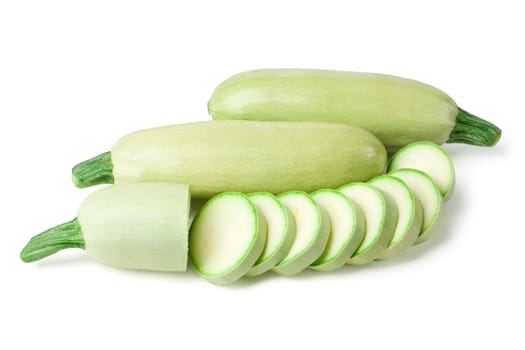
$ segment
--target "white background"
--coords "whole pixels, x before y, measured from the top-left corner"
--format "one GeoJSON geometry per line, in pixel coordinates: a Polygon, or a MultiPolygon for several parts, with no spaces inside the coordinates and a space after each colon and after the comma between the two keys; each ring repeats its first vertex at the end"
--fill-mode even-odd
{"type": "Polygon", "coordinates": [[[435,1],[318,1],[244,1],[2,1],[0,7],[0,108],[1,226],[0,349],[131,349],[197,349],[207,347],[235,349],[338,349],[389,348],[398,349],[489,348],[523,349],[524,303],[523,168],[520,161],[524,150],[523,107],[524,91],[523,14],[518,1],[435,1]],[[206,103],[215,85],[236,72],[263,67],[304,67],[389,73],[427,82],[447,92],[464,108],[499,125],[504,133],[500,143],[492,149],[446,144],[456,164],[457,180],[455,195],[449,200],[442,231],[426,244],[418,246],[399,259],[358,268],[346,267],[334,273],[305,272],[290,279],[273,274],[227,287],[213,286],[191,272],[184,274],[133,272],[106,267],[88,259],[82,250],[65,251],[35,264],[22,264],[17,254],[32,235],[74,217],[79,202],[94,189],[78,190],[70,183],[70,169],[73,164],[109,149],[115,140],[134,129],[208,119],[206,103]]]}

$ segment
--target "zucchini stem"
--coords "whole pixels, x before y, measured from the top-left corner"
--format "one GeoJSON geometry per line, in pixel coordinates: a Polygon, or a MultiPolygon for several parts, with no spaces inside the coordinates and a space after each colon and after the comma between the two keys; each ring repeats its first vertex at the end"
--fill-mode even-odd
{"type": "Polygon", "coordinates": [[[456,125],[452,131],[447,142],[448,143],[463,143],[481,146],[492,146],[497,143],[501,136],[501,131],[497,126],[470,113],[458,107],[458,113],[456,121],[456,125]]]}
{"type": "Polygon", "coordinates": [[[39,260],[55,253],[61,250],[69,248],[85,248],[85,244],[81,228],[78,222],[77,217],[71,221],[61,224],[51,228],[33,237],[22,250],[20,256],[21,260],[25,262],[33,262],[39,260]]]}
{"type": "Polygon", "coordinates": [[[111,159],[111,152],[106,152],[76,165],[72,168],[73,181],[76,187],[83,188],[100,184],[114,184],[113,169],[113,165],[111,159]]]}

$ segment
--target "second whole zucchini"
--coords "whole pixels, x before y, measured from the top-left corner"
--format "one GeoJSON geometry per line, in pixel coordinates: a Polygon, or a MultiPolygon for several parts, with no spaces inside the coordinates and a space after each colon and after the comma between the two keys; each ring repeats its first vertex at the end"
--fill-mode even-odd
{"type": "Polygon", "coordinates": [[[155,128],[139,131],[125,136],[114,145],[111,152],[107,152],[79,164],[73,168],[73,181],[78,188],[105,183],[170,182],[190,184],[193,198],[208,198],[224,191],[236,191],[246,193],[264,191],[277,194],[289,191],[300,191],[311,192],[320,188],[335,188],[353,181],[367,181],[383,172],[386,161],[386,150],[380,141],[366,130],[342,124],[311,122],[208,121],[155,128]]]}
{"type": "Polygon", "coordinates": [[[237,74],[222,82],[214,91],[208,103],[209,114],[216,120],[313,121],[340,122],[364,128],[376,135],[390,151],[394,151],[408,144],[420,141],[430,141],[438,144],[449,143],[465,143],[484,146],[492,146],[499,140],[501,131],[498,127],[459,108],[453,99],[437,88],[414,80],[383,74],[309,69],[262,69],[237,74]]]}

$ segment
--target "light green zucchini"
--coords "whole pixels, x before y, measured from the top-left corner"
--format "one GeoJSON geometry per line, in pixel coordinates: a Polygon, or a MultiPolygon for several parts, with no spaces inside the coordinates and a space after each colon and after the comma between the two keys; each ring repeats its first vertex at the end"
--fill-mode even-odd
{"type": "Polygon", "coordinates": [[[139,131],[123,137],[113,147],[111,151],[81,163],[73,168],[73,181],[80,188],[102,183],[163,182],[185,183],[190,184],[194,198],[208,198],[224,191],[236,191],[246,193],[263,191],[277,194],[293,190],[312,191],[322,188],[334,188],[353,181],[364,181],[380,174],[384,169],[386,161],[386,150],[379,140],[366,130],[350,126],[331,123],[309,122],[209,121],[163,127],[139,131]]]}
{"type": "Polygon", "coordinates": [[[124,268],[158,271],[185,271],[187,266],[188,246],[188,222],[190,203],[190,193],[188,185],[158,183],[139,183],[114,186],[98,190],[87,197],[79,207],[77,219],[50,229],[32,238],[21,253],[21,259],[26,262],[33,262],[67,248],[84,248],[89,256],[107,265],[124,268]]]}
{"type": "Polygon", "coordinates": [[[239,120],[290,121],[325,121],[345,123],[367,129],[379,138],[390,151],[417,141],[429,141],[439,144],[447,142],[489,146],[494,145],[500,137],[501,130],[492,124],[458,108],[454,100],[443,92],[429,85],[413,80],[382,74],[305,69],[263,69],[240,73],[222,82],[214,91],[208,103],[209,114],[216,120],[233,119],[239,120]]]}
{"type": "Polygon", "coordinates": [[[221,284],[232,283],[246,274],[252,267],[264,249],[266,238],[266,223],[263,216],[245,194],[234,192],[224,192],[209,200],[200,210],[192,223],[190,231],[190,254],[193,266],[198,273],[212,283],[221,284]]]}

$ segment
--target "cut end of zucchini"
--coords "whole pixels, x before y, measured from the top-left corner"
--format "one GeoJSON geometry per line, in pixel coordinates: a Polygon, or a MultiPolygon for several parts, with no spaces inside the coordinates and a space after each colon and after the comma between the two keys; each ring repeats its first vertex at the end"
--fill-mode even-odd
{"type": "Polygon", "coordinates": [[[71,221],[54,227],[47,230],[38,235],[34,236],[21,251],[20,257],[22,261],[27,263],[37,261],[53,254],[61,250],[69,248],[79,248],[84,249],[85,244],[81,228],[76,218],[71,221]]]}
{"type": "Polygon", "coordinates": [[[113,165],[111,159],[111,152],[106,152],[99,155],[74,166],[72,170],[72,180],[75,186],[79,188],[83,188],[100,184],[114,184],[113,169],[113,165]]]}
{"type": "Polygon", "coordinates": [[[260,255],[264,247],[266,235],[264,220],[247,196],[241,193],[225,192],[213,198],[206,203],[197,215],[190,230],[190,256],[196,271],[211,282],[219,284],[231,283],[245,275],[251,268],[260,255]]]}
{"type": "Polygon", "coordinates": [[[447,143],[464,143],[479,146],[493,146],[498,142],[501,137],[501,129],[495,125],[468,112],[458,107],[458,114],[456,120],[456,124],[449,137],[447,143]]]}

